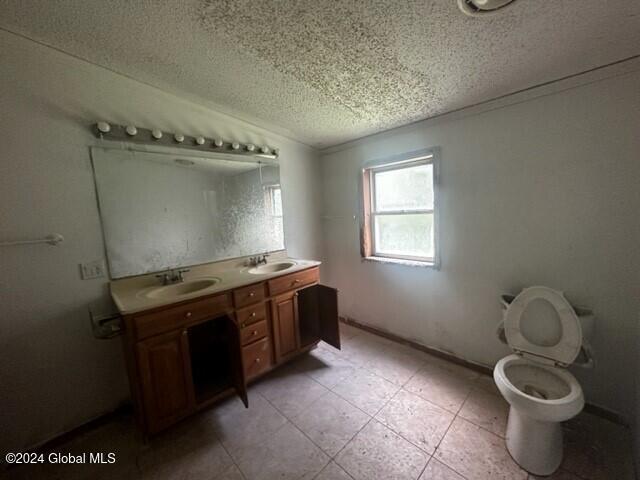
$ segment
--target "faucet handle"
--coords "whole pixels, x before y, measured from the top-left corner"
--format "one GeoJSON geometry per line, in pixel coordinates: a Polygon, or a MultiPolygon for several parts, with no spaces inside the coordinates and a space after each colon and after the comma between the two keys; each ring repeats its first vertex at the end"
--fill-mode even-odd
{"type": "Polygon", "coordinates": [[[166,273],[160,274],[156,274],[155,277],[161,279],[163,285],[167,285],[169,282],[169,274],[165,272],[166,273]]]}
{"type": "Polygon", "coordinates": [[[189,270],[191,269],[181,269],[177,270],[176,274],[179,280],[179,281],[183,281],[183,274],[191,271],[189,270]]]}

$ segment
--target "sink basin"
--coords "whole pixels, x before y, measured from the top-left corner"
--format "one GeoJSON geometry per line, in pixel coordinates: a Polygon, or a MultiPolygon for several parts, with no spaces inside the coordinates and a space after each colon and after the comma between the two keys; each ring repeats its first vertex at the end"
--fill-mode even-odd
{"type": "Polygon", "coordinates": [[[156,287],[149,290],[144,293],[144,297],[156,299],[175,297],[192,293],[209,288],[221,281],[217,278],[209,278],[207,279],[200,279],[169,285],[156,287]]]}
{"type": "Polygon", "coordinates": [[[261,274],[273,273],[283,271],[293,267],[297,263],[290,261],[284,261],[280,262],[270,263],[263,265],[251,268],[248,271],[248,273],[256,275],[261,274]]]}

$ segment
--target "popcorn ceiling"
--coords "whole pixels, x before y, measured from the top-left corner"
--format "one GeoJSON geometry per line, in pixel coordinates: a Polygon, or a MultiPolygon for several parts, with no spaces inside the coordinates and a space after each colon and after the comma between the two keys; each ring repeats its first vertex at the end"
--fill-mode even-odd
{"type": "Polygon", "coordinates": [[[640,0],[519,0],[497,15],[477,20],[460,13],[454,0],[139,0],[85,1],[4,0],[0,26],[112,70],[314,146],[322,148],[474,104],[546,82],[640,54],[640,0]]]}

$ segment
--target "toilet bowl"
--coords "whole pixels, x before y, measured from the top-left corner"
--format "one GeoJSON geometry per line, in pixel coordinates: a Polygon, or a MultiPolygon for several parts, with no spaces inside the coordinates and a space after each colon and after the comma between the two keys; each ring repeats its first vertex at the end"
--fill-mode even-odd
{"type": "Polygon", "coordinates": [[[508,305],[503,322],[506,341],[515,353],[500,360],[494,368],[494,380],[499,390],[510,406],[506,437],[507,449],[516,462],[528,472],[538,475],[550,475],[558,468],[562,460],[563,446],[561,422],[568,420],[578,414],[584,406],[584,397],[581,386],[574,376],[565,369],[579,354],[582,343],[581,324],[574,310],[561,293],[546,287],[531,287],[524,290],[508,305]]]}

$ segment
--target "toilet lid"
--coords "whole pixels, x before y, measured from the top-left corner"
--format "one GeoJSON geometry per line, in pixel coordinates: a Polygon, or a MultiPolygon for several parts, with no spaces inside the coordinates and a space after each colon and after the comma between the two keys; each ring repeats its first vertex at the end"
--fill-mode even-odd
{"type": "Polygon", "coordinates": [[[580,322],[574,310],[561,292],[542,286],[535,286],[523,290],[507,307],[504,320],[505,334],[507,342],[514,351],[537,361],[564,366],[570,365],[579,354],[582,343],[582,330],[580,322]]]}

